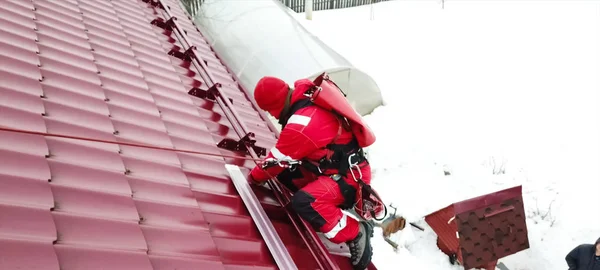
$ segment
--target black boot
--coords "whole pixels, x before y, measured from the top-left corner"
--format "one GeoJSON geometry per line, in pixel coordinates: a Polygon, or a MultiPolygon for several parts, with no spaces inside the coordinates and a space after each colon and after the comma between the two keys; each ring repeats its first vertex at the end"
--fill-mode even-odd
{"type": "Polygon", "coordinates": [[[359,224],[359,232],[356,238],[348,242],[347,243],[350,250],[351,256],[351,262],[355,270],[362,270],[366,269],[369,265],[371,261],[372,257],[372,248],[370,238],[373,237],[373,227],[366,222],[362,221],[359,224]]]}

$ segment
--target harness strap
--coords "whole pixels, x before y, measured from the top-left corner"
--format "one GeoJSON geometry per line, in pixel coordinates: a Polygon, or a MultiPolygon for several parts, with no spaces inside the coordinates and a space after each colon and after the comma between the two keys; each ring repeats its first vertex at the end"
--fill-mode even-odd
{"type": "MultiPolygon", "coordinates": [[[[357,200],[356,196],[357,190],[344,180],[348,172],[351,168],[349,163],[356,164],[368,163],[363,151],[355,137],[348,144],[337,144],[335,143],[341,135],[342,129],[349,130],[349,126],[345,125],[346,121],[338,114],[333,111],[339,123],[338,132],[335,138],[325,148],[332,151],[326,155],[316,164],[306,159],[301,161],[300,165],[310,172],[316,175],[326,175],[325,171],[335,168],[338,170],[337,174],[329,175],[338,185],[344,198],[344,202],[340,207],[345,210],[355,207],[357,200]],[[348,163],[348,158],[352,155],[352,159],[348,163]]],[[[290,117],[297,111],[306,107],[315,105],[309,98],[302,99],[289,106],[292,90],[288,94],[284,108],[280,117],[279,122],[284,128],[290,117]]],[[[361,190],[368,196],[373,195],[382,202],[378,195],[372,191],[372,188],[361,179],[356,179],[361,190]]],[[[371,211],[372,216],[375,217],[374,211],[371,211]]],[[[385,210],[387,216],[387,207],[385,210]]]]}
{"type": "Polygon", "coordinates": [[[308,107],[314,105],[312,101],[308,98],[302,99],[296,102],[290,106],[289,103],[289,99],[291,99],[291,95],[292,91],[291,90],[288,94],[288,98],[286,99],[286,103],[279,118],[279,124],[281,124],[283,129],[287,123],[290,117],[297,111],[303,108],[308,107]]]}
{"type": "MultiPolygon", "coordinates": [[[[376,219],[376,214],[373,208],[370,211],[371,217],[377,221],[379,221],[384,220],[388,213],[388,210],[383,201],[377,193],[373,191],[372,187],[364,182],[362,179],[357,179],[357,181],[362,190],[362,191],[367,193],[366,196],[370,196],[372,195],[383,204],[384,210],[384,214],[381,219],[376,219]]],[[[364,194],[363,197],[365,196],[364,194]]]]}

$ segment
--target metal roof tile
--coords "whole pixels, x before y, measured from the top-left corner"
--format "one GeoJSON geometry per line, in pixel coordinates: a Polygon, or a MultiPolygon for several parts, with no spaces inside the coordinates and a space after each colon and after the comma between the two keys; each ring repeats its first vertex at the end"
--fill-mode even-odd
{"type": "MultiPolygon", "coordinates": [[[[188,139],[179,137],[175,135],[171,134],[170,136],[174,146],[174,148],[179,149],[187,149],[193,151],[197,151],[207,153],[213,155],[218,155],[222,153],[218,149],[214,147],[214,141],[209,141],[201,142],[197,141],[193,138],[188,139]]],[[[223,158],[218,156],[207,156],[204,158],[210,159],[223,160],[223,158]]],[[[181,153],[177,153],[181,161],[182,157],[180,156],[192,155],[196,154],[181,153]]]]}
{"type": "Polygon", "coordinates": [[[98,82],[97,77],[98,70],[94,64],[95,63],[91,60],[72,55],[65,54],[64,52],[57,51],[51,48],[48,48],[42,45],[40,47],[42,55],[38,57],[41,65],[43,66],[43,69],[54,69],[63,71],[76,73],[78,78],[83,78],[87,76],[89,81],[93,81],[98,82]],[[85,73],[86,76],[82,76],[83,74],[78,73],[85,73]],[[52,51],[56,53],[57,54],[53,54],[52,51]]]}
{"type": "MultiPolygon", "coordinates": [[[[98,21],[91,19],[86,19],[88,20],[83,20],[83,23],[86,29],[85,31],[89,33],[105,33],[107,35],[116,35],[120,36],[124,38],[126,37],[121,28],[115,28],[105,25],[100,21],[98,21]]],[[[99,37],[103,35],[99,34],[99,37]]]]}
{"type": "Polygon", "coordinates": [[[80,144],[76,141],[59,138],[55,138],[46,138],[47,144],[50,154],[50,158],[54,160],[58,160],[87,167],[100,168],[112,171],[124,171],[125,169],[122,161],[119,155],[119,153],[110,149],[103,149],[95,147],[90,147],[91,145],[80,144]]]}
{"type": "Polygon", "coordinates": [[[251,227],[254,222],[251,217],[247,216],[237,216],[225,215],[214,213],[205,213],[204,215],[206,219],[209,223],[211,233],[215,236],[219,237],[230,238],[244,239],[259,240],[262,238],[258,230],[240,230],[240,228],[251,227]]]}
{"type": "Polygon", "coordinates": [[[33,5],[31,2],[26,2],[18,0],[6,0],[9,2],[18,5],[27,9],[34,10],[34,6],[33,5]]]}
{"type": "Polygon", "coordinates": [[[109,77],[102,77],[102,88],[112,91],[117,92],[131,96],[136,98],[145,100],[146,101],[153,102],[152,96],[146,87],[138,87],[119,80],[115,80],[109,77]]]}
{"type": "Polygon", "coordinates": [[[2,96],[2,99],[0,99],[0,106],[10,107],[16,109],[18,109],[36,114],[40,114],[44,113],[44,106],[42,101],[39,96],[32,95],[28,93],[11,90],[7,89],[3,87],[0,87],[0,96],[2,96]]]}
{"type": "Polygon", "coordinates": [[[10,205],[0,204],[0,238],[25,239],[40,241],[51,242],[55,239],[57,234],[53,219],[51,214],[50,209],[38,208],[16,205],[10,205]]]}
{"type": "MultiPolygon", "coordinates": [[[[168,151],[157,150],[153,149],[148,149],[130,146],[121,146],[121,154],[131,157],[135,157],[141,159],[157,163],[167,164],[171,166],[177,166],[181,167],[180,161],[176,153],[168,151]]],[[[119,138],[119,142],[127,142],[136,143],[136,141],[128,140],[119,138]]]]}
{"type": "Polygon", "coordinates": [[[103,41],[106,41],[101,38],[97,38],[93,35],[88,35],[90,38],[90,45],[94,54],[99,55],[106,57],[112,58],[112,59],[127,63],[134,66],[137,64],[134,57],[133,52],[127,48],[119,44],[115,44],[113,45],[109,43],[103,41]]]}
{"type": "Polygon", "coordinates": [[[145,51],[143,47],[141,47],[135,43],[131,43],[131,49],[135,50],[136,54],[136,59],[139,61],[144,61],[148,63],[153,63],[156,65],[162,66],[164,64],[168,64],[170,60],[168,54],[164,53],[150,52],[145,51]]]}
{"type": "MultiPolygon", "coordinates": [[[[33,261],[46,263],[26,265],[46,269],[170,269],[177,267],[196,269],[274,269],[275,263],[223,165],[230,163],[252,169],[254,161],[234,158],[246,155],[219,148],[215,145],[226,136],[231,139],[240,138],[218,103],[190,96],[188,92],[195,86],[207,90],[215,79],[223,85],[220,91],[230,97],[242,121],[257,135],[258,145],[273,145],[275,137],[243,91],[178,5],[168,1],[167,11],[144,0],[110,1],[83,0],[36,1],[13,1],[1,8],[0,55],[8,67],[0,69],[0,96],[15,102],[0,102],[0,126],[52,133],[45,136],[0,132],[0,202],[7,204],[18,217],[34,212],[47,218],[33,234],[37,242],[23,241],[9,242],[1,237],[23,237],[29,227],[6,229],[0,225],[1,243],[15,248],[10,254],[23,257],[7,259],[0,251],[0,268],[24,263],[23,246],[44,254],[33,261]],[[173,33],[150,23],[156,18],[167,19],[165,13],[178,16],[178,25],[187,32],[186,38],[197,46],[196,53],[214,78],[204,78],[189,61],[178,58],[185,49],[173,33]],[[156,150],[125,145],[132,142],[220,155],[225,157],[156,150]],[[58,138],[53,133],[104,140],[115,144],[58,138]]],[[[316,263],[295,231],[284,209],[265,190],[254,191],[300,269],[315,269],[316,263]]]]}
{"type": "MultiPolygon", "coordinates": [[[[112,123],[108,115],[101,114],[65,105],[59,103],[49,98],[43,100],[46,119],[51,119],[67,123],[75,123],[79,126],[107,133],[112,133],[114,130],[112,123]]],[[[61,99],[60,102],[64,102],[61,99]]]]}
{"type": "Polygon", "coordinates": [[[132,110],[147,114],[156,116],[160,115],[157,106],[151,101],[134,97],[127,94],[122,93],[113,91],[112,90],[104,89],[104,91],[108,100],[104,102],[108,110],[108,106],[116,107],[117,106],[123,107],[127,107],[132,110]]]}
{"type": "Polygon", "coordinates": [[[77,1],[80,6],[84,5],[88,5],[95,8],[100,8],[106,12],[109,12],[113,10],[113,5],[112,1],[106,2],[106,1],[86,0],[71,0],[73,1],[77,1]]]}
{"type": "Polygon", "coordinates": [[[17,74],[7,73],[9,72],[0,71],[0,88],[17,92],[25,93],[37,96],[39,97],[43,95],[42,87],[39,80],[31,79],[17,74]]]}
{"type": "Polygon", "coordinates": [[[106,66],[97,66],[100,71],[100,76],[103,82],[110,80],[113,80],[129,86],[133,86],[137,88],[140,88],[145,90],[149,88],[142,76],[138,76],[124,73],[120,71],[110,67],[106,66]]]}
{"type": "Polygon", "coordinates": [[[161,113],[162,119],[166,121],[170,121],[185,124],[187,123],[189,127],[197,128],[197,126],[203,124],[203,118],[198,117],[197,108],[193,104],[192,99],[182,99],[183,101],[173,99],[153,92],[153,97],[155,101],[157,106],[161,113]]]}
{"type": "Polygon", "coordinates": [[[175,257],[171,256],[149,255],[150,259],[155,270],[161,270],[184,269],[209,269],[213,270],[225,269],[221,261],[214,261],[197,259],[191,258],[175,257]]]}
{"type": "Polygon", "coordinates": [[[46,132],[46,127],[44,121],[41,114],[22,110],[1,105],[0,106],[0,115],[3,115],[0,118],[0,126],[4,126],[8,127],[40,132],[46,132]]]}
{"type": "Polygon", "coordinates": [[[0,40],[0,43],[4,43],[0,48],[0,55],[7,58],[11,58],[33,64],[38,65],[40,64],[37,53],[37,46],[35,46],[35,42],[27,40],[25,43],[33,44],[29,46],[22,46],[18,43],[14,43],[10,44],[11,40],[5,41],[7,40],[0,40]]]}
{"type": "MultiPolygon", "coordinates": [[[[38,46],[35,40],[26,38],[22,36],[11,33],[0,29],[0,44],[2,45],[0,48],[0,54],[5,56],[10,57],[14,54],[19,54],[15,57],[12,57],[18,59],[23,58],[25,61],[33,63],[39,63],[39,59],[33,59],[33,57],[37,58],[37,54],[39,51],[38,46]]],[[[2,23],[1,19],[0,23],[2,23]]]]}
{"type": "Polygon", "coordinates": [[[62,62],[49,59],[45,59],[39,58],[42,59],[42,64],[41,68],[40,68],[43,74],[46,71],[51,71],[59,74],[59,76],[68,77],[88,83],[91,85],[95,85],[99,86],[101,82],[100,81],[97,74],[97,71],[91,71],[79,68],[62,62]]]}
{"type": "Polygon", "coordinates": [[[88,20],[101,22],[107,26],[116,29],[122,29],[118,19],[115,15],[117,13],[108,14],[99,10],[95,8],[88,8],[84,6],[81,7],[81,8],[83,12],[83,21],[88,21],[88,20]]]}
{"type": "Polygon", "coordinates": [[[0,15],[1,17],[10,19],[12,21],[17,21],[22,24],[29,27],[30,24],[33,28],[35,24],[33,21],[35,18],[34,12],[32,8],[25,7],[15,2],[9,1],[5,1],[0,7],[0,15]]]}
{"type": "Polygon", "coordinates": [[[60,18],[64,16],[67,16],[74,20],[81,20],[81,14],[76,6],[66,1],[35,1],[35,7],[36,11],[42,11],[43,13],[54,12],[54,17],[60,18]]]}
{"type": "Polygon", "coordinates": [[[52,214],[58,235],[58,244],[85,246],[92,247],[136,251],[147,251],[147,246],[138,222],[122,221],[92,217],[81,213],[70,213],[57,211],[53,211],[52,214]]]}
{"type": "Polygon", "coordinates": [[[147,157],[136,157],[122,156],[127,169],[129,170],[132,176],[141,177],[146,179],[150,179],[167,183],[170,183],[189,186],[186,178],[180,167],[173,165],[144,160],[141,158],[149,158],[147,157]]]}
{"type": "MultiPolygon", "coordinates": [[[[147,83],[149,87],[152,94],[159,95],[164,98],[169,99],[175,100],[185,103],[189,105],[193,104],[191,97],[187,93],[184,87],[180,85],[174,85],[169,82],[170,86],[166,86],[157,84],[149,80],[147,83]]],[[[167,82],[162,81],[162,84],[167,84],[167,82]]]]}
{"type": "Polygon", "coordinates": [[[169,204],[161,202],[150,201],[137,198],[134,201],[141,220],[140,224],[163,227],[169,228],[196,229],[208,230],[209,226],[203,214],[197,206],[192,206],[169,204]]]}
{"type": "Polygon", "coordinates": [[[167,203],[194,207],[198,207],[198,204],[188,184],[172,183],[174,182],[166,181],[154,180],[150,178],[143,178],[132,175],[127,176],[131,189],[135,195],[134,198],[142,199],[151,201],[167,203]]]}
{"type": "Polygon", "coordinates": [[[175,70],[170,64],[163,66],[158,65],[154,63],[149,63],[141,60],[138,62],[141,70],[146,76],[146,80],[156,82],[156,80],[169,80],[176,81],[179,79],[175,76],[178,75],[175,70]]]}
{"type": "Polygon", "coordinates": [[[47,159],[47,163],[52,173],[51,183],[59,185],[85,188],[85,189],[116,194],[122,194],[131,196],[132,192],[132,188],[130,188],[128,180],[125,176],[124,171],[110,171],[103,169],[78,165],[63,161],[51,159],[47,159]]]}
{"type": "Polygon", "coordinates": [[[213,237],[214,240],[218,248],[224,263],[246,264],[254,266],[268,266],[274,264],[273,258],[269,255],[269,252],[264,242],[257,240],[254,241],[219,237],[213,237]]]}
{"type": "Polygon", "coordinates": [[[50,179],[50,171],[45,157],[43,157],[32,155],[9,151],[0,149],[0,170],[3,174],[27,178],[40,179],[50,179]]]}
{"type": "Polygon", "coordinates": [[[66,15],[72,15],[79,12],[78,8],[77,7],[77,1],[66,0],[62,1],[32,1],[32,10],[34,5],[36,10],[37,9],[41,7],[44,7],[49,8],[53,10],[63,12],[65,16],[66,15]]]}
{"type": "MultiPolygon", "coordinates": [[[[117,142],[113,132],[106,132],[95,129],[90,128],[79,125],[79,123],[75,124],[59,120],[55,118],[50,117],[48,118],[44,118],[48,132],[55,134],[68,134],[73,136],[77,136],[87,138],[103,140],[117,142]]],[[[94,142],[75,140],[73,140],[72,143],[105,150],[110,151],[118,152],[119,150],[118,146],[113,144],[109,144],[94,142]]]]}
{"type": "MultiPolygon", "coordinates": [[[[61,16],[64,11],[58,12],[51,9],[42,8],[38,8],[36,14],[36,24],[38,31],[42,31],[42,29],[51,29],[56,30],[61,32],[61,36],[64,35],[72,35],[85,40],[86,38],[85,31],[85,27],[82,22],[80,18],[74,18],[67,16],[61,16]]],[[[76,16],[79,13],[75,12],[68,12],[71,14],[76,16]]]]}
{"type": "Polygon", "coordinates": [[[47,179],[37,179],[14,176],[4,174],[0,174],[0,203],[15,205],[28,206],[37,208],[50,209],[54,204],[54,199],[49,185],[47,179]]]}
{"type": "Polygon", "coordinates": [[[227,215],[243,215],[248,216],[249,214],[245,206],[239,197],[235,197],[222,194],[211,193],[195,190],[194,189],[193,193],[198,203],[198,205],[203,212],[224,214],[227,215]]]}
{"type": "MultiPolygon", "coordinates": [[[[2,25],[2,29],[0,29],[1,32],[7,33],[11,35],[17,36],[27,40],[32,41],[37,39],[35,27],[30,27],[29,22],[33,22],[28,19],[24,19],[18,18],[19,19],[10,18],[3,14],[0,18],[0,25],[2,25]],[[27,23],[18,23],[21,20],[27,23]]],[[[18,44],[17,42],[11,42],[14,44],[18,44]]],[[[9,42],[5,41],[7,43],[9,42]]]]}
{"type": "Polygon", "coordinates": [[[27,59],[22,60],[9,57],[2,55],[0,55],[0,63],[3,63],[0,66],[0,71],[5,71],[5,72],[17,74],[31,79],[40,80],[42,76],[38,68],[38,63],[33,62],[33,63],[24,61],[27,59]]]}
{"type": "Polygon", "coordinates": [[[138,212],[131,196],[127,194],[116,194],[99,191],[91,190],[84,187],[77,187],[67,186],[51,183],[52,193],[54,196],[55,204],[54,211],[85,215],[106,219],[121,220],[135,222],[139,222],[139,217],[138,212]]]}
{"type": "MultiPolygon", "coordinates": [[[[121,23],[124,31],[128,39],[133,45],[138,45],[145,48],[149,51],[160,53],[164,53],[162,48],[160,46],[163,42],[157,40],[156,35],[152,32],[147,30],[152,30],[151,29],[150,25],[146,25],[142,26],[128,22],[127,19],[121,19],[121,23]],[[150,33],[143,33],[144,31],[148,31],[150,33]]],[[[129,15],[124,15],[123,16],[121,12],[117,12],[121,17],[125,18],[129,15]]],[[[131,47],[135,49],[135,46],[131,47]]]]}
{"type": "Polygon", "coordinates": [[[129,117],[119,118],[113,117],[111,119],[119,138],[127,139],[153,145],[167,147],[172,147],[166,130],[162,124],[159,126],[153,126],[152,128],[144,127],[142,123],[138,123],[138,119],[135,119],[135,117],[129,117]]]}
{"type": "Polygon", "coordinates": [[[140,6],[135,3],[122,1],[118,1],[113,3],[113,6],[116,8],[117,12],[124,13],[122,12],[126,11],[126,14],[131,14],[133,18],[134,16],[132,15],[136,15],[138,20],[142,19],[143,20],[136,22],[138,23],[142,22],[147,18],[144,18],[145,14],[140,8],[140,6]]]}
{"type": "Polygon", "coordinates": [[[0,252],[2,260],[0,260],[0,269],[14,269],[43,270],[61,270],[54,247],[51,241],[31,241],[27,240],[5,239],[0,238],[0,252]],[[32,258],[31,254],[35,254],[35,259],[32,258]]]}
{"type": "Polygon", "coordinates": [[[140,225],[147,242],[149,250],[148,254],[159,255],[169,255],[181,257],[188,257],[200,259],[220,261],[219,253],[207,228],[169,228],[145,225],[140,225]]]}
{"type": "Polygon", "coordinates": [[[112,249],[100,248],[77,245],[55,244],[54,248],[60,263],[61,270],[74,270],[78,269],[93,270],[119,269],[136,270],[154,270],[146,251],[119,250],[112,249]]]}
{"type": "Polygon", "coordinates": [[[167,128],[172,139],[174,145],[179,149],[191,149],[186,147],[190,147],[199,151],[206,151],[219,152],[214,146],[216,143],[213,139],[210,133],[207,129],[200,129],[204,126],[202,122],[195,126],[189,125],[194,122],[184,122],[181,118],[174,121],[178,123],[165,118],[164,123],[167,128]],[[186,142],[185,145],[179,144],[178,146],[173,139],[175,138],[189,141],[189,143],[186,142]]]}
{"type": "Polygon", "coordinates": [[[84,94],[97,99],[104,100],[105,98],[104,93],[100,85],[95,83],[82,80],[56,72],[52,70],[47,69],[43,69],[42,72],[43,78],[42,85],[47,85],[77,93],[84,94]]]}
{"type": "Polygon", "coordinates": [[[129,122],[134,123],[142,127],[148,128],[166,133],[166,129],[161,118],[157,107],[153,103],[154,109],[149,107],[147,112],[140,112],[138,109],[134,110],[127,107],[115,105],[114,103],[109,103],[110,114],[112,118],[129,122]]]}
{"type": "Polygon", "coordinates": [[[75,55],[86,59],[93,60],[93,57],[91,53],[91,47],[89,43],[84,43],[88,45],[76,45],[76,43],[84,44],[80,41],[77,40],[80,38],[74,38],[67,36],[64,37],[64,39],[60,39],[53,37],[53,34],[56,34],[57,30],[45,30],[45,31],[37,33],[37,38],[39,43],[39,47],[43,45],[54,49],[59,50],[65,53],[75,55]],[[73,41],[73,43],[70,42],[73,41]]]}
{"type": "MultiPolygon", "coordinates": [[[[72,34],[74,32],[64,32],[59,28],[55,28],[47,26],[40,24],[38,29],[37,34],[39,42],[48,46],[56,48],[61,49],[66,52],[73,50],[72,52],[78,55],[82,54],[83,55],[89,54],[89,50],[92,50],[86,38],[77,36],[72,34]],[[59,39],[55,37],[61,37],[59,39]]],[[[93,58],[89,57],[87,58],[91,60],[93,58]]]]}
{"type": "Polygon", "coordinates": [[[59,102],[64,105],[69,107],[94,113],[107,116],[109,115],[108,107],[106,102],[104,100],[91,97],[74,92],[70,91],[60,88],[48,85],[44,85],[43,89],[45,97],[49,100],[59,102]]]}
{"type": "Polygon", "coordinates": [[[200,172],[201,175],[205,175],[223,177],[227,177],[228,173],[224,169],[225,163],[222,158],[218,160],[217,159],[207,158],[203,156],[195,155],[184,155],[180,153],[178,156],[181,161],[183,171],[193,171],[200,172]]]}
{"type": "Polygon", "coordinates": [[[193,191],[205,192],[218,194],[222,194],[235,195],[237,191],[231,182],[227,177],[209,176],[199,173],[195,171],[189,171],[185,173],[190,183],[190,186],[193,191]]]}

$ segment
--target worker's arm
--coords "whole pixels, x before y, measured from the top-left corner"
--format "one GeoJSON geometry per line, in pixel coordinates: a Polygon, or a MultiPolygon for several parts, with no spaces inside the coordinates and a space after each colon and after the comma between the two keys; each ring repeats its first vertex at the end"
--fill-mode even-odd
{"type": "Polygon", "coordinates": [[[578,246],[568,253],[565,259],[569,267],[568,270],[578,270],[577,268],[578,264],[579,250],[581,246],[578,246]]]}
{"type": "MultiPolygon", "coordinates": [[[[270,151],[264,161],[271,159],[282,160],[300,160],[308,155],[318,149],[317,145],[309,138],[300,131],[292,126],[286,126],[280,135],[280,137],[275,146],[270,151]]],[[[275,177],[285,169],[280,166],[276,165],[263,170],[260,166],[257,166],[251,171],[249,180],[258,184],[262,183],[272,177],[275,177]]]]}

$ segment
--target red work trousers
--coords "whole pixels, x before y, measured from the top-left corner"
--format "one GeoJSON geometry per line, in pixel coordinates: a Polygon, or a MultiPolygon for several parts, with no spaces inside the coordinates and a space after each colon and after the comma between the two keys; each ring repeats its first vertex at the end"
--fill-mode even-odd
{"type": "MultiPolygon", "coordinates": [[[[356,219],[345,214],[340,207],[344,202],[345,199],[338,184],[328,176],[319,176],[317,179],[307,184],[294,194],[291,201],[293,207],[300,216],[313,226],[314,229],[323,233],[325,237],[334,243],[342,243],[355,239],[359,231],[359,224],[356,219]]],[[[366,165],[361,168],[363,182],[370,183],[371,177],[370,165],[366,165]]],[[[358,189],[358,185],[349,172],[343,180],[356,189],[358,189]]],[[[358,172],[355,173],[358,178],[358,172]]]]}

